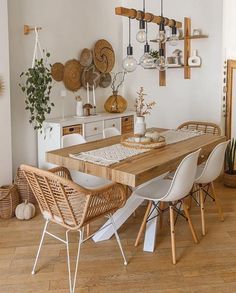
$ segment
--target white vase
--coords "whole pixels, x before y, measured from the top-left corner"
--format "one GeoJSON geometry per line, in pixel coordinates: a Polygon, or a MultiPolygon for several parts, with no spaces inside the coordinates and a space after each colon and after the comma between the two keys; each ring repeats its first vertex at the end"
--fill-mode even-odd
{"type": "Polygon", "coordinates": [[[201,59],[197,54],[197,50],[193,50],[192,57],[191,55],[188,59],[188,65],[191,66],[196,66],[196,67],[201,65],[201,59]]]}
{"type": "Polygon", "coordinates": [[[146,128],[145,117],[143,116],[139,116],[135,118],[137,119],[136,120],[134,130],[134,134],[140,135],[144,136],[146,132],[146,128]]]}
{"type": "Polygon", "coordinates": [[[76,116],[82,117],[83,115],[84,117],[83,108],[83,102],[81,101],[77,101],[76,104],[76,116]]]}

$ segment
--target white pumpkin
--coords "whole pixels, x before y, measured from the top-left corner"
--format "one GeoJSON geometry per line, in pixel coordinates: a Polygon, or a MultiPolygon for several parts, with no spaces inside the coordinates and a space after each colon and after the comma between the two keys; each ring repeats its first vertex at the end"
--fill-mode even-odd
{"type": "Polygon", "coordinates": [[[34,205],[30,203],[29,204],[27,200],[25,202],[20,204],[16,207],[15,214],[17,218],[17,219],[22,220],[28,220],[34,217],[35,215],[35,209],[34,205]]]}

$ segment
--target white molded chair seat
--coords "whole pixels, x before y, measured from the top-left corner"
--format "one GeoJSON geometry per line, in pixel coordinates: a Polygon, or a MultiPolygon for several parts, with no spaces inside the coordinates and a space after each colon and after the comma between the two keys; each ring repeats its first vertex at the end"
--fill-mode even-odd
{"type": "MultiPolygon", "coordinates": [[[[102,187],[106,185],[111,184],[111,181],[107,180],[107,179],[84,173],[77,171],[72,171],[71,169],[71,174],[73,181],[74,181],[81,186],[92,189],[102,187]]],[[[86,141],[82,135],[78,134],[69,134],[62,137],[62,146],[63,148],[72,146],[74,145],[86,143],[86,141]]]]}
{"type": "Polygon", "coordinates": [[[112,137],[115,136],[121,135],[121,132],[115,127],[108,127],[110,128],[105,128],[103,131],[103,137],[106,138],[112,137]]]}
{"type": "MultiPolygon", "coordinates": [[[[151,216],[152,212],[151,210],[152,202],[156,203],[165,202],[169,202],[170,216],[171,242],[172,244],[172,256],[173,264],[177,263],[176,262],[175,250],[174,223],[174,210],[176,211],[175,205],[180,201],[183,205],[186,219],[187,218],[192,234],[193,238],[196,244],[198,241],[187,208],[183,200],[190,192],[192,188],[195,179],[199,154],[201,150],[199,150],[186,156],[179,165],[175,173],[173,180],[159,179],[153,180],[149,183],[140,188],[137,188],[134,192],[135,195],[149,201],[148,207],[138,234],[135,245],[137,246],[141,235],[145,227],[146,222],[151,216]]],[[[159,211],[161,211],[160,206],[159,207],[159,211]]]]}

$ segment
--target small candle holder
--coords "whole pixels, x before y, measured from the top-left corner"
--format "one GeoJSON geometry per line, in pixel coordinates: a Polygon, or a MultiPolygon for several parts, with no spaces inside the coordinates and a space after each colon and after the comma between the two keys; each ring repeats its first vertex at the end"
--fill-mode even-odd
{"type": "Polygon", "coordinates": [[[97,115],[97,111],[96,113],[97,109],[96,111],[96,106],[93,106],[93,115],[97,115]]]}

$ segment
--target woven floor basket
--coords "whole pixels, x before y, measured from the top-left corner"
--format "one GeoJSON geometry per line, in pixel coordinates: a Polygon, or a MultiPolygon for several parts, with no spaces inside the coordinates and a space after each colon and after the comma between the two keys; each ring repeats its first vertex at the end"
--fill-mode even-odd
{"type": "Polygon", "coordinates": [[[0,187],[0,218],[5,219],[9,219],[15,216],[15,210],[17,206],[19,203],[19,194],[16,185],[11,185],[7,186],[4,186],[0,187]]]}
{"type": "Polygon", "coordinates": [[[30,187],[23,173],[20,168],[18,168],[17,173],[15,180],[15,183],[18,189],[20,196],[20,200],[21,202],[25,202],[26,199],[29,203],[36,204],[36,200],[30,187]]]}

